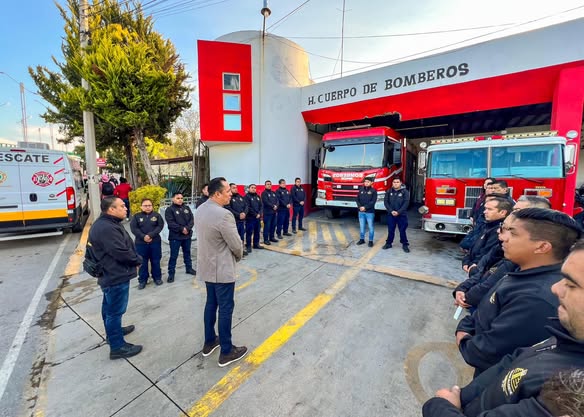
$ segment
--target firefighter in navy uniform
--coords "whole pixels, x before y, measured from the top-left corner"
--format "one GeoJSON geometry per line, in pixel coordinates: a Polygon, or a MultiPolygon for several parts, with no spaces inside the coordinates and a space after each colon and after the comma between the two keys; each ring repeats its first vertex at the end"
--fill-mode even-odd
{"type": "Polygon", "coordinates": [[[256,184],[249,184],[248,191],[244,198],[246,202],[248,209],[246,220],[246,249],[249,254],[252,250],[252,234],[253,236],[253,249],[264,249],[260,244],[260,224],[262,212],[262,202],[256,191],[256,184]]]}
{"type": "Polygon", "coordinates": [[[410,202],[410,194],[399,178],[394,178],[392,182],[392,187],[385,193],[384,204],[387,211],[387,219],[388,235],[383,249],[388,249],[392,247],[393,242],[395,235],[395,229],[397,225],[400,235],[400,242],[405,253],[409,253],[409,243],[407,238],[406,231],[408,224],[407,210],[410,202]]]}
{"type": "Polygon", "coordinates": [[[295,180],[295,184],[291,190],[291,195],[293,207],[292,224],[292,233],[297,234],[296,221],[298,218],[298,230],[304,231],[306,230],[303,226],[304,210],[306,198],[306,193],[301,184],[301,179],[297,177],[295,180]]]}
{"type": "Polygon", "coordinates": [[[266,180],[265,183],[265,189],[261,195],[263,214],[263,220],[264,224],[263,229],[263,237],[265,245],[271,245],[271,242],[279,242],[275,239],[276,219],[276,215],[278,207],[278,200],[274,191],[272,191],[272,184],[270,180],[266,180]]]}
{"type": "Polygon", "coordinates": [[[425,403],[423,409],[423,417],[464,416],[472,417],[477,416],[495,415],[503,417],[520,416],[538,416],[543,415],[538,397],[545,381],[559,371],[584,367],[584,241],[580,240],[574,246],[561,268],[563,279],[553,285],[551,290],[560,302],[557,311],[560,320],[551,319],[551,325],[545,328],[552,337],[531,347],[519,348],[482,373],[464,388],[443,389],[438,391],[435,397],[425,403]]]}
{"type": "Polygon", "coordinates": [[[148,267],[149,261],[151,265],[151,274],[156,286],[163,284],[160,263],[162,255],[160,233],[164,226],[164,222],[160,214],[153,211],[153,205],[151,199],[143,199],[141,203],[141,212],[134,215],[131,220],[130,227],[135,239],[136,250],[143,260],[139,270],[139,290],[144,289],[147,283],[149,275],[148,267]]]}
{"type": "Polygon", "coordinates": [[[196,271],[192,268],[191,249],[191,242],[194,224],[194,217],[192,211],[187,205],[183,204],[183,194],[179,192],[173,195],[171,206],[166,209],[165,214],[165,218],[169,232],[169,236],[170,256],[168,266],[168,277],[167,282],[172,283],[175,278],[175,270],[179,251],[182,247],[184,262],[187,274],[196,275],[196,271]]]}
{"type": "Polygon", "coordinates": [[[377,191],[372,186],[372,178],[364,178],[364,185],[360,187],[357,198],[356,203],[359,210],[358,216],[360,229],[360,239],[357,243],[357,245],[361,245],[365,243],[364,236],[365,238],[365,224],[367,224],[369,232],[369,239],[368,246],[373,247],[374,228],[375,204],[377,200],[377,191]]]}
{"type": "Polygon", "coordinates": [[[277,220],[277,235],[278,239],[283,239],[282,235],[287,236],[293,236],[288,231],[290,220],[290,209],[292,205],[292,199],[290,193],[286,187],[286,183],[284,179],[279,179],[279,187],[276,192],[276,195],[278,199],[277,220]]]}
{"type": "MultiPolygon", "coordinates": [[[[242,242],[242,244],[245,248],[244,240],[245,236],[245,224],[248,212],[248,206],[246,201],[243,196],[238,193],[237,185],[233,183],[230,183],[230,187],[232,194],[231,198],[230,203],[227,207],[228,210],[231,211],[234,216],[236,223],[237,230],[242,242]]],[[[243,256],[247,256],[247,251],[244,250],[243,256]]]]}

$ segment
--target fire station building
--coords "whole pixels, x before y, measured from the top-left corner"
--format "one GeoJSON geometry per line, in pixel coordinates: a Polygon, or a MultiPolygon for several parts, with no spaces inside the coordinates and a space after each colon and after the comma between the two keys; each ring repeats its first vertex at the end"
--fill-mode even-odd
{"type": "MultiPolygon", "coordinates": [[[[201,138],[210,148],[211,177],[222,176],[242,186],[252,183],[261,185],[268,179],[275,183],[282,177],[289,185],[298,176],[306,186],[315,187],[319,151],[323,134],[341,127],[356,125],[389,126],[404,136],[408,152],[413,156],[408,162],[406,182],[417,200],[421,199],[424,184],[416,174],[415,163],[419,145],[425,139],[547,130],[558,131],[575,149],[575,161],[579,160],[584,97],[584,45],[580,40],[584,31],[584,19],[578,19],[344,77],[316,84],[310,79],[308,54],[297,44],[281,37],[254,31],[245,31],[228,34],[214,41],[198,41],[198,62],[201,138]]],[[[572,190],[584,182],[584,171],[570,178],[568,185],[572,190]]]]}

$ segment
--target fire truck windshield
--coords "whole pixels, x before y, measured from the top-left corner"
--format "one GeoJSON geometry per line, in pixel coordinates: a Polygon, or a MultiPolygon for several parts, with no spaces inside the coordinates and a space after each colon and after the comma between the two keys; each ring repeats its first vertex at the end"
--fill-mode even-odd
{"type": "Polygon", "coordinates": [[[490,176],[498,177],[523,177],[527,178],[531,177],[542,178],[562,178],[564,175],[564,169],[562,145],[558,144],[546,144],[542,145],[513,146],[497,147],[492,149],[492,164],[490,176]]]}
{"type": "Polygon", "coordinates": [[[555,143],[555,144],[530,145],[496,146],[481,148],[451,149],[445,149],[429,152],[428,159],[428,177],[433,178],[447,177],[454,178],[483,178],[489,176],[497,178],[560,178],[564,177],[563,145],[555,143]],[[487,166],[490,159],[491,165],[487,166]]]}
{"type": "Polygon", "coordinates": [[[428,177],[479,178],[483,178],[487,176],[487,148],[480,148],[478,149],[457,149],[433,151],[429,153],[428,170],[428,177]]]}
{"type": "Polygon", "coordinates": [[[367,144],[356,144],[325,147],[325,154],[322,168],[327,169],[352,168],[375,168],[383,166],[383,161],[384,143],[371,143],[367,144]]]}

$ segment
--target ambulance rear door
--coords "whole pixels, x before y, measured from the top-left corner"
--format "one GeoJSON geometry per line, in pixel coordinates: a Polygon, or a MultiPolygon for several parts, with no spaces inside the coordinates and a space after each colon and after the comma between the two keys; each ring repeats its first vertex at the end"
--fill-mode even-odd
{"type": "Polygon", "coordinates": [[[20,171],[22,191],[23,214],[25,226],[29,229],[62,228],[70,225],[67,209],[67,186],[67,175],[65,162],[66,156],[65,152],[30,149],[25,149],[25,154],[20,163],[20,171]]]}

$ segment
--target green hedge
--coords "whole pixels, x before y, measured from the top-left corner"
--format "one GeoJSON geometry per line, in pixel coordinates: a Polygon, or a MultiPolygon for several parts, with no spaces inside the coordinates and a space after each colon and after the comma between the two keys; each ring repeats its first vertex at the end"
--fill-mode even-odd
{"type": "Polygon", "coordinates": [[[148,186],[143,186],[129,193],[129,197],[131,210],[131,213],[137,213],[141,212],[141,203],[143,199],[147,198],[151,200],[153,204],[153,208],[156,212],[159,210],[160,204],[165,197],[167,192],[166,188],[160,186],[146,185],[148,186]]]}

